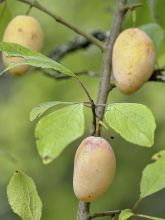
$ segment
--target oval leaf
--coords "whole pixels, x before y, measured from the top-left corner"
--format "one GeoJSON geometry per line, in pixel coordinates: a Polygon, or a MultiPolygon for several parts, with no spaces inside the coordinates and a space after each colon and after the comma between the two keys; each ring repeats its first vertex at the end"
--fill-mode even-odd
{"type": "Polygon", "coordinates": [[[165,36],[164,33],[164,31],[161,26],[155,23],[148,23],[150,24],[146,24],[140,27],[140,29],[147,33],[153,41],[157,49],[159,49],[159,47],[160,47],[163,40],[165,36]]]}
{"type": "Polygon", "coordinates": [[[140,185],[140,197],[143,198],[161,190],[164,188],[165,188],[165,157],[162,157],[162,158],[151,164],[147,165],[145,169],[143,171],[142,177],[140,185]]]}
{"type": "Polygon", "coordinates": [[[133,103],[115,103],[110,105],[109,105],[105,114],[105,118],[108,125],[111,127],[124,138],[129,142],[143,146],[149,147],[153,145],[154,139],[154,132],[156,127],[154,118],[150,110],[145,106],[141,104],[133,103]]]}
{"type": "Polygon", "coordinates": [[[12,177],[7,187],[7,194],[9,203],[13,211],[18,215],[24,220],[39,220],[41,219],[42,205],[41,201],[38,195],[34,181],[24,173],[17,171],[16,171],[12,177]]]}
{"type": "Polygon", "coordinates": [[[66,146],[79,137],[83,134],[84,130],[84,121],[83,108],[83,104],[77,104],[69,106],[68,106],[49,114],[40,120],[37,125],[35,131],[35,136],[37,140],[37,147],[38,151],[42,158],[45,164],[49,163],[54,159],[59,156],[66,146]]]}
{"type": "Polygon", "coordinates": [[[9,56],[15,56],[24,58],[24,61],[23,61],[19,63],[10,63],[12,64],[3,71],[4,72],[10,69],[18,66],[28,64],[37,67],[49,69],[52,69],[64,74],[74,77],[77,77],[73,72],[59,63],[49,58],[42,54],[35,51],[33,51],[18,44],[14,43],[12,43],[0,42],[0,51],[6,52],[8,55],[9,56]]]}
{"type": "Polygon", "coordinates": [[[126,220],[132,216],[133,216],[133,214],[131,210],[129,209],[124,209],[126,210],[122,210],[119,216],[119,220],[126,220]]]}

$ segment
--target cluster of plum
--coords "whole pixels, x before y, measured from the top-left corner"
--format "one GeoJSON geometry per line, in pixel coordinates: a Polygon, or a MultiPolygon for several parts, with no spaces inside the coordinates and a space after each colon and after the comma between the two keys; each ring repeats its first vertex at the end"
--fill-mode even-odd
{"type": "MultiPolygon", "coordinates": [[[[149,79],[153,72],[155,64],[156,56],[155,48],[153,42],[145,32],[137,28],[130,28],[120,33],[115,42],[112,55],[112,69],[114,81],[119,90],[125,94],[131,94],[135,92],[149,79]]],[[[108,188],[111,184],[115,173],[116,165],[116,159],[112,148],[108,142],[102,137],[89,136],[83,140],[77,150],[75,157],[74,165],[73,186],[75,194],[79,200],[86,202],[90,202],[101,196],[108,188]]],[[[40,51],[43,46],[44,35],[41,27],[37,20],[33,17],[20,15],[11,20],[5,31],[3,39],[4,42],[13,42],[36,51],[40,51]]],[[[23,65],[10,70],[10,73],[14,75],[21,75],[28,71],[30,67],[29,65],[23,65]]],[[[5,66],[9,65],[12,62],[20,62],[24,58],[16,57],[9,57],[3,52],[3,62],[5,66]]]]}

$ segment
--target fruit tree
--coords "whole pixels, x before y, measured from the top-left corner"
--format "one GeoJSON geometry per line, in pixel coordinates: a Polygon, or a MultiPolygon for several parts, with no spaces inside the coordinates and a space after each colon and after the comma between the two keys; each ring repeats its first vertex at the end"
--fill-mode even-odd
{"type": "Polygon", "coordinates": [[[8,220],[12,219],[33,220],[69,219],[88,220],[98,218],[126,220],[131,219],[142,219],[165,220],[164,204],[165,170],[164,125],[164,89],[165,23],[164,14],[165,0],[120,0],[104,1],[94,0],[88,1],[26,0],[0,0],[0,7],[0,45],[1,57],[0,62],[1,80],[1,123],[0,127],[1,177],[2,206],[0,210],[0,219],[8,220]]]}

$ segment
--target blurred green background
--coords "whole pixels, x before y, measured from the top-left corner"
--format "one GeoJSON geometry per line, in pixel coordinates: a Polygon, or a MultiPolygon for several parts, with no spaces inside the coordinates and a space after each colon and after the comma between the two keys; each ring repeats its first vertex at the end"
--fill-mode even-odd
{"type": "MultiPolygon", "coordinates": [[[[72,187],[73,160],[76,149],[83,137],[76,141],[66,148],[59,158],[49,165],[43,165],[41,159],[37,153],[34,136],[34,130],[36,122],[29,122],[29,116],[30,110],[39,103],[52,100],[73,101],[87,101],[79,85],[73,79],[57,81],[44,75],[40,72],[31,72],[21,77],[13,77],[8,74],[1,76],[0,81],[0,219],[5,220],[14,220],[19,219],[11,210],[7,202],[6,187],[10,178],[15,170],[23,170],[27,174],[33,178],[37,186],[38,191],[43,203],[43,220],[67,220],[75,219],[77,211],[78,201],[74,195],[72,187]]],[[[157,125],[155,137],[155,143],[153,147],[149,149],[131,144],[122,139],[119,135],[112,131],[111,132],[115,138],[111,140],[109,132],[104,131],[103,136],[113,145],[117,160],[117,171],[115,179],[111,188],[97,201],[91,204],[91,208],[92,212],[125,208],[131,208],[139,196],[139,184],[143,168],[150,162],[152,154],[164,148],[165,138],[165,103],[164,99],[165,95],[165,87],[164,83],[148,82],[135,94],[128,96],[122,95],[116,88],[112,91],[109,97],[109,103],[116,102],[135,102],[147,105],[152,111],[155,117],[157,125]]],[[[110,29],[112,21],[114,9],[114,0],[109,1],[105,0],[64,0],[40,0],[41,3],[50,9],[81,28],[87,31],[101,30],[106,31],[110,29]]],[[[72,31],[57,23],[51,18],[36,9],[32,9],[31,14],[39,20],[43,27],[45,34],[45,40],[44,53],[47,54],[54,48],[69,41],[76,36],[72,31]]],[[[74,71],[89,70],[100,72],[102,67],[102,55],[94,45],[86,50],[81,50],[64,58],[61,62],[74,71]]],[[[161,217],[165,216],[164,202],[165,200],[165,190],[145,199],[139,206],[138,211],[148,214],[161,217]]],[[[152,1],[145,0],[142,8],[137,9],[137,26],[152,22],[153,20],[149,5],[152,1]]],[[[15,0],[8,0],[8,6],[12,17],[18,14],[25,14],[28,8],[28,6],[15,0]]],[[[95,100],[96,99],[99,82],[99,78],[90,78],[83,75],[81,78],[88,88],[95,100]]],[[[164,16],[165,0],[158,0],[156,9],[158,21],[164,30],[165,28],[165,21],[164,16]]],[[[165,64],[165,39],[162,43],[158,52],[158,63],[162,65],[165,64]]],[[[85,137],[89,132],[92,118],[88,108],[85,112],[86,116],[86,132],[85,137]]],[[[132,26],[131,13],[128,13],[123,28],[132,26]]],[[[1,20],[0,27],[1,33],[4,29],[4,25],[10,18],[7,12],[5,19],[1,20]]]]}

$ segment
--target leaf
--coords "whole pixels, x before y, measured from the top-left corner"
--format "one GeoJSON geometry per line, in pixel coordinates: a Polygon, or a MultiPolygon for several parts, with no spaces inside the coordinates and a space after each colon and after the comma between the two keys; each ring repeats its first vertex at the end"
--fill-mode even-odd
{"type": "Polygon", "coordinates": [[[2,39],[4,31],[8,23],[11,19],[12,15],[11,17],[11,13],[6,2],[4,2],[0,4],[0,40],[2,39]]]}
{"type": "Polygon", "coordinates": [[[162,150],[158,152],[153,155],[152,158],[153,160],[157,160],[163,157],[165,157],[165,150],[162,150]]]}
{"type": "Polygon", "coordinates": [[[62,73],[76,78],[77,76],[70,70],[65,67],[59,63],[49,58],[42,54],[35,51],[33,51],[18,44],[12,43],[0,42],[0,51],[6,52],[8,55],[9,56],[13,56],[20,57],[24,58],[24,61],[22,61],[19,63],[11,63],[11,66],[8,67],[4,70],[6,71],[10,69],[18,66],[21,65],[29,64],[30,65],[41,68],[52,69],[58,71],[62,73]]]}
{"type": "Polygon", "coordinates": [[[83,104],[75,104],[60,109],[55,111],[55,112],[49,114],[40,120],[37,125],[35,130],[35,134],[37,141],[37,149],[45,164],[52,162],[52,160],[59,156],[66,146],[79,137],[83,134],[84,130],[84,121],[83,108],[83,104]]]}
{"type": "Polygon", "coordinates": [[[142,177],[140,185],[140,197],[143,198],[159,191],[165,188],[165,157],[162,157],[162,158],[151,164],[147,165],[145,169],[143,171],[142,177]]]}
{"type": "Polygon", "coordinates": [[[141,104],[133,103],[115,103],[109,105],[105,114],[105,119],[108,125],[111,127],[124,138],[128,141],[132,143],[147,147],[149,147],[153,145],[154,141],[154,132],[156,127],[154,118],[150,110],[145,106],[141,104]]]}
{"type": "Polygon", "coordinates": [[[19,171],[16,171],[10,180],[10,181],[7,187],[7,194],[10,206],[11,206],[12,210],[24,220],[39,220],[41,219],[42,205],[41,201],[38,195],[34,181],[30,177],[23,173],[19,171]]]}
{"type": "Polygon", "coordinates": [[[163,28],[159,25],[155,23],[148,23],[150,24],[146,24],[140,27],[140,29],[147,33],[153,41],[157,49],[159,49],[161,45],[162,41],[163,42],[165,35],[163,28]]]}
{"type": "Polygon", "coordinates": [[[119,220],[126,220],[132,216],[133,216],[133,214],[131,210],[129,209],[124,209],[126,210],[122,210],[119,216],[119,220]]]}
{"type": "Polygon", "coordinates": [[[67,102],[55,101],[52,101],[48,102],[42,103],[33,108],[30,113],[30,121],[32,121],[38,117],[39,117],[46,111],[50,108],[57,105],[62,104],[75,104],[72,102],[67,102]]]}

